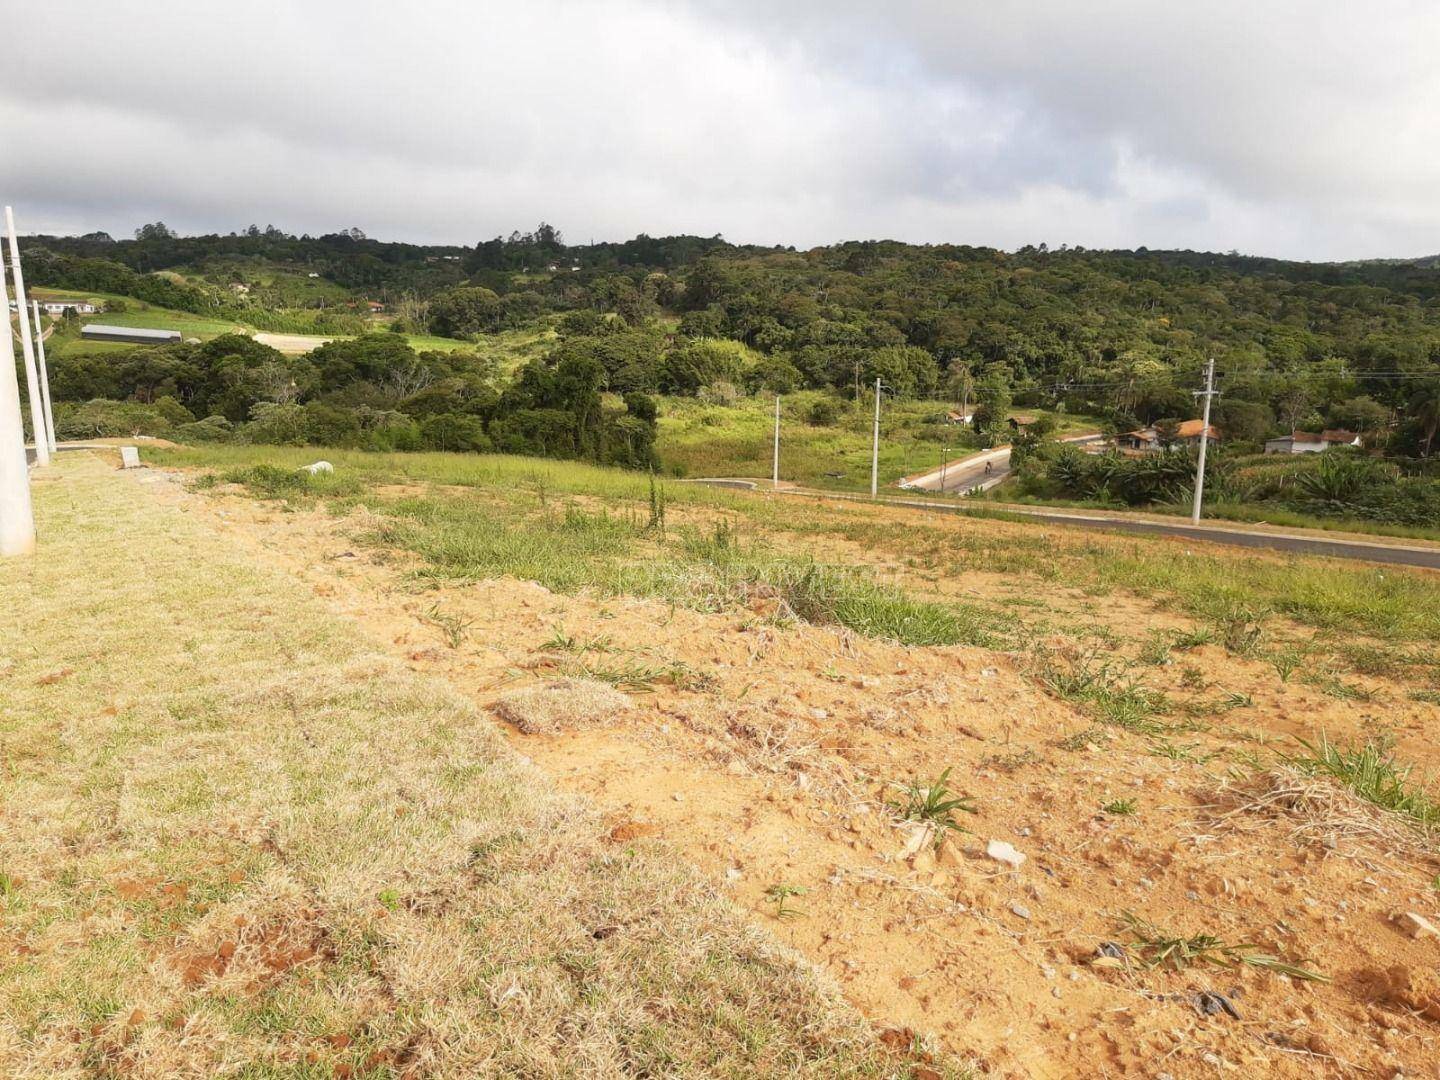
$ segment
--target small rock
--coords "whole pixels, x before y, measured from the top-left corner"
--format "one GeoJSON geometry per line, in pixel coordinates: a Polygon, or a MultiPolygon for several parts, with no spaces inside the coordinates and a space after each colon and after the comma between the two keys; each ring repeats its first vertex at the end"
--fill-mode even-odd
{"type": "Polygon", "coordinates": [[[995,677],[998,673],[998,668],[992,667],[986,667],[981,669],[980,676],[988,678],[995,677]]]}
{"type": "Polygon", "coordinates": [[[1016,916],[1027,921],[1031,919],[1031,914],[1028,908],[1018,903],[1011,903],[1009,910],[1016,916]]]}
{"type": "Polygon", "coordinates": [[[1406,912],[1396,917],[1397,921],[1413,938],[1432,937],[1440,937],[1440,930],[1432,923],[1419,914],[1412,912],[1406,912]]]}
{"type": "Polygon", "coordinates": [[[992,839],[987,843],[986,852],[987,856],[996,861],[1017,869],[1025,862],[1027,857],[1018,851],[1008,842],[992,839]]]}
{"type": "Polygon", "coordinates": [[[1187,900],[1193,902],[1198,901],[1200,898],[1199,893],[1194,890],[1187,890],[1185,895],[1187,900]]]}

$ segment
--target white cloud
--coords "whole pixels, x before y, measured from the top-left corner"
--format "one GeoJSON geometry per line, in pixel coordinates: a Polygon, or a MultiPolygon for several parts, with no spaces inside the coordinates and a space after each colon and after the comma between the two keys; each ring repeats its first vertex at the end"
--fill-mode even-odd
{"type": "Polygon", "coordinates": [[[56,0],[17,25],[0,94],[0,190],[32,228],[124,230],[157,217],[188,231],[270,223],[311,233],[357,224],[373,235],[465,243],[548,218],[577,240],[684,231],[801,245],[875,236],[1013,246],[1028,242],[1209,247],[1320,258],[1440,251],[1440,123],[1431,107],[1440,97],[1440,13],[1426,5],[1096,3],[965,4],[918,0],[761,3],[535,0],[518,6],[422,0],[409,4],[151,1],[98,5],[56,0]]]}

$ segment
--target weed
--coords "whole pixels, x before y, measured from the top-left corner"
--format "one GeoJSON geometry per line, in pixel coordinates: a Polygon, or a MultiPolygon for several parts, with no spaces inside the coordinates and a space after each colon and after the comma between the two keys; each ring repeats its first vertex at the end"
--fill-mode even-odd
{"type": "Polygon", "coordinates": [[[1152,632],[1142,647],[1138,655],[1139,661],[1151,666],[1162,666],[1171,662],[1171,643],[1161,634],[1152,632]]]}
{"type": "Polygon", "coordinates": [[[1206,963],[1228,968],[1241,964],[1273,971],[1306,981],[1329,982],[1327,976],[1298,964],[1286,962],[1271,954],[1259,952],[1257,946],[1249,944],[1229,944],[1217,936],[1203,933],[1187,937],[1179,937],[1128,911],[1123,911],[1118,921],[1133,937],[1127,949],[1145,967],[1169,967],[1178,972],[1195,963],[1206,963]]]}
{"type": "Polygon", "coordinates": [[[1409,699],[1417,702],[1440,705],[1440,690],[1427,690],[1423,689],[1410,692],[1409,699]]]}
{"type": "Polygon", "coordinates": [[[1275,669],[1282,683],[1288,683],[1291,675],[1307,660],[1310,650],[1289,647],[1272,653],[1267,658],[1275,669]]]}
{"type": "Polygon", "coordinates": [[[1198,743],[1179,745],[1167,739],[1157,737],[1150,742],[1147,749],[1153,755],[1176,761],[1182,761],[1204,763],[1216,755],[1213,754],[1197,754],[1198,743]]]}
{"type": "Polygon", "coordinates": [[[552,636],[543,643],[541,647],[544,651],[557,652],[566,652],[582,654],[587,652],[610,653],[616,652],[611,635],[602,635],[589,639],[581,639],[566,633],[562,625],[557,623],[552,627],[552,636]]]}
{"type": "Polygon", "coordinates": [[[1286,762],[1312,775],[1325,775],[1336,779],[1357,796],[1378,806],[1409,818],[1417,824],[1427,828],[1440,825],[1440,805],[1431,798],[1423,786],[1411,781],[1413,766],[1397,763],[1389,740],[1370,740],[1359,746],[1346,747],[1331,743],[1323,732],[1316,742],[1299,740],[1306,753],[1283,757],[1286,762]]]}
{"type": "Polygon", "coordinates": [[[945,831],[967,832],[952,816],[955,811],[977,813],[970,796],[951,797],[948,784],[951,768],[946,768],[936,779],[924,785],[915,780],[904,786],[906,795],[904,800],[890,804],[902,819],[928,824],[934,827],[937,845],[944,837],[945,831]]]}
{"type": "Polygon", "coordinates": [[[1246,657],[1254,655],[1258,648],[1263,632],[1262,622],[1265,613],[1245,604],[1232,604],[1216,618],[1222,643],[1228,653],[1246,657]]]}
{"type": "Polygon", "coordinates": [[[805,913],[799,908],[789,906],[788,902],[791,898],[808,894],[808,889],[802,886],[796,886],[782,883],[778,883],[770,886],[766,891],[766,896],[776,904],[775,919],[783,920],[800,917],[805,913]]]}
{"type": "Polygon", "coordinates": [[[1170,648],[1181,651],[1188,651],[1212,643],[1215,637],[1213,629],[1203,626],[1199,626],[1187,631],[1178,631],[1173,634],[1171,639],[1170,648]]]}
{"type": "Polygon", "coordinates": [[[443,611],[438,602],[431,605],[425,613],[425,620],[441,629],[450,649],[458,649],[467,638],[469,629],[474,625],[475,620],[466,618],[443,611]]]}
{"type": "Polygon", "coordinates": [[[1073,752],[1083,750],[1090,746],[1103,746],[1107,744],[1111,737],[1110,733],[1100,726],[1092,726],[1072,734],[1061,740],[1056,744],[1058,748],[1073,752]]]}
{"type": "Polygon", "coordinates": [[[1196,667],[1188,665],[1181,669],[1181,684],[1184,688],[1197,691],[1205,690],[1207,683],[1202,671],[1196,667]]]}
{"type": "Polygon", "coordinates": [[[1216,706],[1216,711],[1222,712],[1253,707],[1255,703],[1251,695],[1238,692],[1228,692],[1216,706]]]}
{"type": "Polygon", "coordinates": [[[666,497],[663,487],[657,484],[655,475],[652,470],[649,477],[649,519],[647,525],[647,529],[658,534],[663,537],[665,532],[666,497]]]}
{"type": "Polygon", "coordinates": [[[1128,816],[1136,814],[1139,806],[1134,798],[1117,800],[1104,804],[1101,808],[1103,813],[1116,816],[1128,816]]]}
{"type": "Polygon", "coordinates": [[[1350,683],[1346,683],[1330,670],[1319,670],[1302,675],[1300,682],[1319,690],[1323,694],[1338,700],[1368,702],[1374,699],[1373,692],[1363,687],[1350,683]]]}

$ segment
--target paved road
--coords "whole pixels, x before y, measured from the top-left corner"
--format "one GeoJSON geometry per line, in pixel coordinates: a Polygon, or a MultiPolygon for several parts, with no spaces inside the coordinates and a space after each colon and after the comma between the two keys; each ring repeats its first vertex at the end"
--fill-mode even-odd
{"type": "MultiPolygon", "coordinates": [[[[1010,475],[1010,447],[1005,446],[950,462],[933,471],[903,480],[900,484],[901,489],[962,494],[989,490],[1010,475]]],[[[1059,441],[1081,445],[1101,441],[1103,437],[1095,432],[1065,437],[1059,441]]]]}
{"type": "MultiPolygon", "coordinates": [[[[935,512],[1000,512],[1041,522],[1080,528],[1186,538],[1227,545],[1275,550],[1363,561],[1411,566],[1440,570],[1440,548],[1334,538],[1312,533],[1259,532],[1219,525],[1196,525],[1181,521],[1171,522],[1007,505],[984,502],[942,502],[919,499],[894,498],[884,500],[885,504],[935,512]]],[[[781,493],[869,501],[868,496],[837,494],[792,489],[781,493]]]]}
{"type": "MultiPolygon", "coordinates": [[[[886,505],[937,513],[1001,513],[1042,523],[1079,528],[1191,539],[1218,544],[1440,570],[1440,546],[1377,542],[1326,536],[1319,532],[1263,532],[1219,524],[1193,524],[1179,519],[1170,521],[963,500],[930,501],[922,498],[886,497],[879,501],[886,505]]],[[[871,503],[868,495],[808,489],[784,483],[777,494],[871,503]]],[[[761,492],[772,492],[770,481],[729,478],[684,481],[761,492]]]]}

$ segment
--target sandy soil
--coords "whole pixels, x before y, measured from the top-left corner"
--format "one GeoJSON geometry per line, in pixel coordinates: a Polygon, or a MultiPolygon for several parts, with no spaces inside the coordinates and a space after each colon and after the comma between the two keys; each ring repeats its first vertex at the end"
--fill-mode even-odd
{"type": "Polygon", "coordinates": [[[299,354],[308,352],[334,339],[328,336],[290,334],[265,332],[259,332],[254,335],[255,340],[285,353],[299,354]]]}
{"type": "MultiPolygon", "coordinates": [[[[1343,702],[1207,644],[1154,669],[1155,684],[1179,699],[1237,701],[1210,730],[1156,738],[1103,726],[1041,690],[1019,656],[961,647],[905,649],[859,638],[843,630],[777,624],[763,602],[752,611],[710,616],[634,600],[558,596],[533,583],[505,580],[421,593],[406,578],[408,555],[367,550],[350,538],[364,522],[279,511],[241,497],[192,495],[152,474],[151,489],[238,535],[418,667],[442,674],[484,706],[548,676],[635,665],[671,671],[604,725],[545,736],[505,728],[514,744],[566,788],[589,796],[611,816],[615,844],[666,843],[699,865],[752,916],[841,982],[852,999],[896,1039],[923,1032],[988,1075],[1011,1077],[1440,1076],[1440,936],[1415,932],[1407,912],[1440,926],[1437,853],[1364,806],[1337,799],[1317,808],[1292,793],[1264,802],[1245,763],[1268,741],[1324,729],[1341,740],[1384,727],[1396,732],[1402,754],[1425,768],[1440,762],[1430,739],[1440,708],[1407,700],[1401,681],[1369,678],[1370,702],[1343,702]],[[1197,964],[1177,973],[1107,959],[1100,947],[1129,939],[1117,920],[1127,910],[1185,936],[1207,932],[1317,969],[1332,981],[1312,983],[1262,969],[1197,964]],[[886,805],[949,769],[952,790],[972,797],[975,810],[938,847],[886,805]],[[1026,857],[1017,868],[986,855],[992,841],[1006,842],[1026,857]],[[1100,809],[1133,799],[1131,816],[1100,809]],[[797,890],[780,907],[776,886],[797,890]]],[[[1085,624],[1132,653],[1150,630],[1192,625],[1142,598],[1061,590],[1036,598],[1034,584],[970,576],[962,583],[916,579],[925,592],[1042,601],[1061,624],[1085,624]]],[[[868,554],[835,540],[819,553],[864,562],[868,554]]],[[[1085,646],[1057,632],[1057,654],[1085,646]]],[[[954,528],[1026,528],[957,521],[954,528]]]]}

